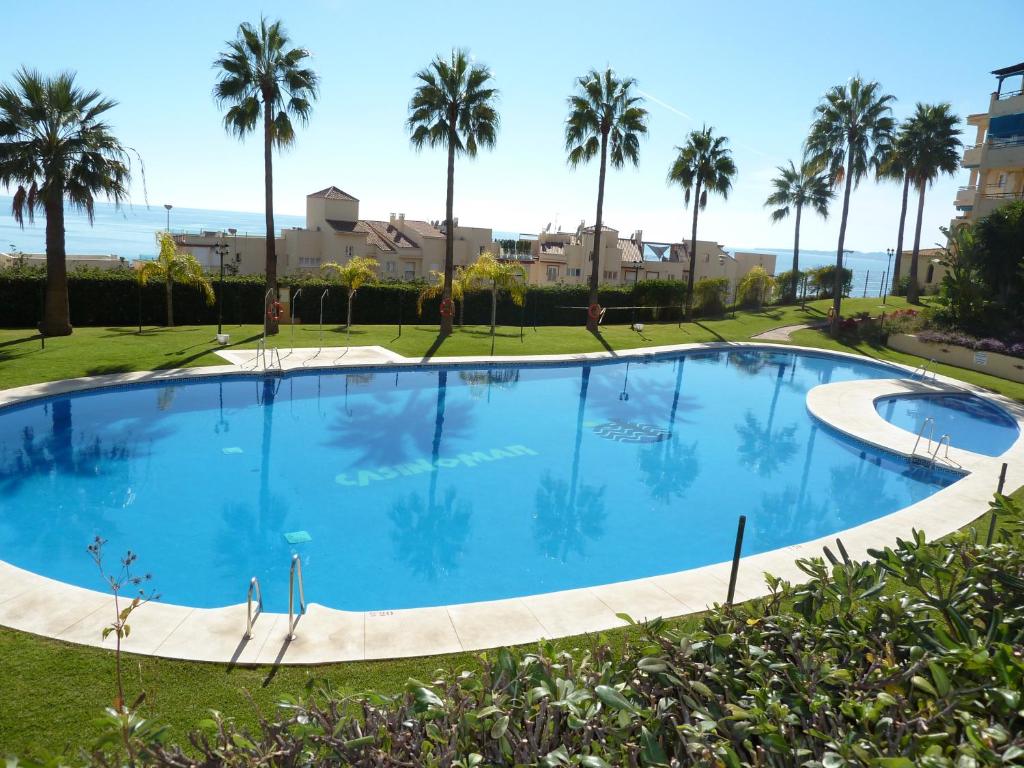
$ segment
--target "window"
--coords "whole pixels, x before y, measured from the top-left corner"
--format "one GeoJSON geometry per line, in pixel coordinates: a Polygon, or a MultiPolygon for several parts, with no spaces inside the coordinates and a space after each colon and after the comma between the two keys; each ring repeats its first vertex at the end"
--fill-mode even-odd
{"type": "Polygon", "coordinates": [[[582,274],[582,268],[567,268],[567,275],[571,277],[580,277],[582,274]]]}
{"type": "Polygon", "coordinates": [[[710,254],[705,254],[705,263],[709,263],[710,259],[710,254]]]}
{"type": "Polygon", "coordinates": [[[350,258],[354,256],[354,246],[349,245],[345,247],[345,256],[350,258]]]}
{"type": "Polygon", "coordinates": [[[416,276],[415,265],[410,263],[406,263],[408,264],[404,264],[404,271],[403,276],[405,280],[414,280],[416,276]]]}
{"type": "Polygon", "coordinates": [[[603,275],[604,279],[609,280],[618,280],[618,271],[604,270],[603,275]]]}
{"type": "Polygon", "coordinates": [[[1000,188],[1004,188],[1006,184],[1007,177],[1006,173],[1000,173],[998,176],[997,186],[1000,188]]]}
{"type": "Polygon", "coordinates": [[[645,280],[655,280],[659,278],[659,272],[655,271],[646,271],[645,276],[645,280]]]}
{"type": "Polygon", "coordinates": [[[299,257],[299,267],[317,267],[320,263],[320,259],[316,257],[299,257]]]}
{"type": "Polygon", "coordinates": [[[558,266],[548,266],[546,270],[547,280],[550,282],[556,281],[558,278],[558,266]]]}
{"type": "Polygon", "coordinates": [[[395,273],[396,264],[392,261],[387,261],[389,262],[385,262],[385,272],[389,274],[395,273]]]}
{"type": "Polygon", "coordinates": [[[928,267],[926,277],[926,283],[930,284],[933,282],[934,274],[934,264],[929,264],[928,267]]]}

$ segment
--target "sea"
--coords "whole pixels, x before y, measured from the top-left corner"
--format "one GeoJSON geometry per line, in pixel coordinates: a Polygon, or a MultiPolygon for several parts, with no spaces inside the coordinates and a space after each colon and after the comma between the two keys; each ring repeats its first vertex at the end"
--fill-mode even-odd
{"type": "MultiPolygon", "coordinates": [[[[91,224],[83,212],[68,210],[65,219],[67,253],[78,255],[114,255],[130,259],[152,259],[158,251],[156,233],[168,227],[168,213],[162,205],[128,204],[118,207],[108,203],[96,203],[94,220],[91,224]]],[[[241,212],[175,207],[170,211],[169,224],[173,231],[224,231],[235,227],[239,234],[263,234],[265,225],[263,212],[241,212]]],[[[0,195],[0,252],[41,253],[45,251],[45,218],[40,214],[35,221],[20,228],[10,214],[13,198],[0,195]]],[[[852,295],[880,295],[883,276],[887,268],[887,255],[882,252],[854,252],[845,255],[844,264],[854,272],[852,295]]],[[[726,246],[726,250],[776,254],[776,273],[792,268],[792,249],[783,248],[726,246]]],[[[835,263],[835,251],[800,250],[800,267],[806,269],[835,263]]],[[[305,226],[305,216],[275,214],[275,224],[280,229],[305,226]]],[[[518,233],[494,230],[494,238],[518,239],[518,233]]]]}

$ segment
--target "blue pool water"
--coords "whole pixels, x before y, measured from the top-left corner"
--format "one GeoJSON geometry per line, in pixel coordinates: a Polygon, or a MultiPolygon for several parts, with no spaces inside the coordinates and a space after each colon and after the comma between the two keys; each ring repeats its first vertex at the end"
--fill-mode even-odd
{"type": "Polygon", "coordinates": [[[0,410],[0,558],[42,574],[86,587],[103,588],[85,549],[95,534],[108,539],[109,557],[131,548],[166,602],[207,607],[243,602],[249,577],[259,576],[268,610],[286,609],[288,564],[293,551],[302,555],[307,600],[342,609],[375,610],[495,599],[639,578],[730,559],[738,514],[748,515],[745,554],[765,551],[847,528],[902,508],[953,482],[956,476],[926,471],[838,436],[808,416],[804,394],[818,383],[893,376],[892,368],[842,358],[750,349],[694,353],[641,361],[559,366],[312,372],[276,377],[228,377],[84,392],[0,410]]]}
{"type": "Polygon", "coordinates": [[[934,435],[936,439],[945,434],[949,435],[952,446],[990,456],[1000,456],[1018,439],[1019,431],[1015,421],[1001,408],[979,397],[963,394],[905,396],[878,399],[875,404],[877,412],[889,422],[915,434],[919,433],[927,418],[934,419],[934,435]]]}

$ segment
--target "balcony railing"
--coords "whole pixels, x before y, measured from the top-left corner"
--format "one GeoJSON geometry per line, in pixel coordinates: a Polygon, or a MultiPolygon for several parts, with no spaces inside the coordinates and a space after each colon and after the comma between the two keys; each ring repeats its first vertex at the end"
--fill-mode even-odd
{"type": "Polygon", "coordinates": [[[1017,199],[1024,198],[1024,190],[1011,191],[997,185],[969,185],[960,187],[959,186],[957,198],[965,197],[970,193],[975,193],[984,198],[1005,199],[1017,199]]]}
{"type": "Polygon", "coordinates": [[[1015,97],[1024,94],[1024,89],[1016,89],[1018,90],[1005,91],[995,94],[996,100],[1000,101],[1015,97]]]}

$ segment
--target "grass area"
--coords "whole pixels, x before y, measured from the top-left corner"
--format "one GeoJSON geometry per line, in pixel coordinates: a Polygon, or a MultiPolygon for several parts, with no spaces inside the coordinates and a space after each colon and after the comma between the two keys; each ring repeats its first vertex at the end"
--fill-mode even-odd
{"type": "MultiPolygon", "coordinates": [[[[307,667],[247,668],[129,656],[126,665],[130,695],[145,690],[144,715],[170,725],[173,739],[183,742],[188,731],[214,707],[244,722],[254,722],[256,709],[266,710],[284,693],[299,693],[314,680],[327,680],[340,694],[366,690],[399,691],[410,676],[429,681],[437,673],[476,666],[473,653],[452,656],[307,667]]],[[[58,642],[0,628],[0,755],[64,751],[89,745],[97,733],[92,716],[113,700],[114,663],[112,653],[58,642]]],[[[131,328],[80,328],[70,337],[48,340],[43,350],[38,336],[23,330],[0,330],[0,388],[70,377],[137,370],[220,364],[210,326],[147,330],[141,335],[131,328]]],[[[549,327],[519,329],[500,328],[493,351],[501,355],[591,351],[707,341],[743,341],[760,332],[785,325],[823,320],[829,303],[822,301],[799,307],[777,308],[681,324],[649,324],[641,335],[624,326],[606,326],[598,338],[581,328],[549,327]]],[[[356,327],[352,333],[352,344],[379,344],[407,356],[425,356],[438,341],[435,326],[405,326],[400,337],[395,326],[356,327]]],[[[866,345],[846,346],[817,331],[802,331],[794,335],[795,344],[862,353],[877,359],[920,364],[920,358],[866,345]]],[[[467,327],[446,338],[433,355],[485,355],[491,353],[491,338],[486,327],[467,327]]],[[[942,365],[938,370],[1024,401],[1024,385],[942,365]]],[[[569,638],[555,643],[562,648],[584,647],[601,641],[621,645],[636,635],[633,629],[622,629],[594,637],[569,638]]],[[[240,348],[253,346],[261,330],[256,326],[225,327],[240,348]]],[[[294,346],[319,346],[317,326],[297,326],[294,332],[294,346]]],[[[877,299],[854,299],[844,303],[849,312],[881,310],[877,299]]],[[[344,346],[344,328],[325,329],[324,346],[344,346]]],[[[292,330],[285,327],[276,342],[282,347],[292,346],[292,330]]],[[[889,298],[888,311],[905,306],[901,299],[889,298]]]]}

